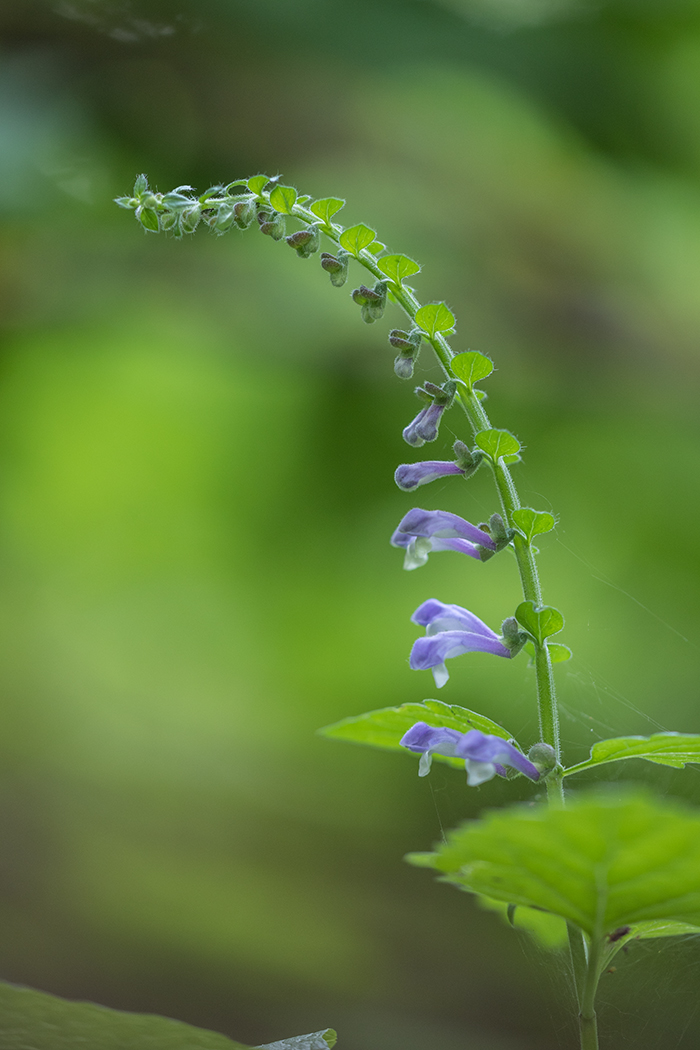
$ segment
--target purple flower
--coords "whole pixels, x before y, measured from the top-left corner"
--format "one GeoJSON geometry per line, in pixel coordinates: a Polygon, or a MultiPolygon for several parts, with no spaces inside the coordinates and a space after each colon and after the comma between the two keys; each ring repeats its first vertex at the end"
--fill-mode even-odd
{"type": "Polygon", "coordinates": [[[423,408],[407,427],[403,431],[403,438],[410,446],[419,447],[426,443],[437,439],[440,420],[448,404],[433,403],[423,408]]]}
{"type": "Polygon", "coordinates": [[[416,640],[411,650],[410,665],[411,669],[432,669],[437,688],[441,688],[450,679],[444,660],[470,652],[485,652],[508,658],[513,655],[496,633],[472,613],[456,605],[446,604],[432,598],[420,605],[411,618],[412,622],[426,627],[426,636],[416,640]]]}
{"type": "Polygon", "coordinates": [[[405,569],[412,570],[426,563],[431,551],[453,550],[466,554],[479,560],[481,556],[480,552],[483,547],[493,552],[496,548],[496,544],[489,534],[458,516],[449,512],[431,511],[415,508],[408,512],[399,524],[391,539],[391,544],[396,547],[404,548],[406,552],[404,564],[405,569]]]}
{"type": "Polygon", "coordinates": [[[395,473],[395,480],[398,487],[404,491],[411,491],[440,477],[451,475],[465,475],[466,471],[458,466],[456,462],[440,461],[424,461],[413,464],[403,464],[398,467],[395,473]]]}
{"type": "Polygon", "coordinates": [[[514,745],[498,736],[486,734],[476,729],[463,733],[456,730],[442,727],[430,727],[426,722],[418,722],[404,735],[400,743],[411,751],[420,753],[419,776],[428,775],[434,753],[464,759],[467,773],[467,781],[470,786],[477,786],[496,775],[506,776],[504,766],[511,766],[534,781],[540,779],[540,772],[514,745]]]}

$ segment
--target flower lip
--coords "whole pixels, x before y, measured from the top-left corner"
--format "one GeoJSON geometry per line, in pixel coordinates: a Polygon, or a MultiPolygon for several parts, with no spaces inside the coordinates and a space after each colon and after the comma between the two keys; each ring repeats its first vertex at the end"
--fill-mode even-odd
{"type": "Polygon", "coordinates": [[[498,635],[474,614],[456,605],[448,605],[435,599],[429,599],[417,609],[411,618],[414,623],[426,627],[426,635],[414,642],[410,656],[410,668],[419,670],[432,669],[437,688],[444,686],[450,677],[444,662],[448,659],[471,652],[484,652],[511,659],[513,652],[504,645],[498,635]]]}

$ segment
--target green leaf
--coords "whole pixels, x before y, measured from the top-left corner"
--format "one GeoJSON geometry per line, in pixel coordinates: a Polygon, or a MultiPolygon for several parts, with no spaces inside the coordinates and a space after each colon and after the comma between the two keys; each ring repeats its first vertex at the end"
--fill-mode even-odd
{"type": "Polygon", "coordinates": [[[615,761],[636,758],[640,758],[654,763],[681,769],[688,763],[700,763],[700,735],[665,732],[646,737],[640,736],[630,736],[599,741],[591,748],[590,759],[565,771],[565,776],[585,769],[615,761]]]}
{"type": "Polygon", "coordinates": [[[330,197],[323,199],[317,200],[310,205],[310,210],[320,219],[326,224],[330,224],[332,216],[341,210],[345,206],[345,201],[337,198],[330,197]]]}
{"type": "Polygon", "coordinates": [[[457,377],[465,382],[471,390],[474,383],[492,374],[494,365],[491,360],[485,356],[475,351],[469,351],[455,356],[449,364],[457,377]]]}
{"type": "Polygon", "coordinates": [[[518,453],[521,447],[517,439],[509,431],[497,429],[489,429],[481,432],[475,438],[476,444],[496,462],[502,457],[514,455],[518,453]]]}
{"type": "Polygon", "coordinates": [[[570,648],[564,644],[556,643],[548,643],[547,647],[550,654],[550,657],[552,664],[562,663],[571,659],[573,654],[570,648]]]}
{"type": "Polygon", "coordinates": [[[368,251],[375,255],[378,255],[386,249],[386,245],[379,241],[375,239],[368,247],[368,251]]]}
{"type": "Polygon", "coordinates": [[[625,795],[597,792],[571,800],[566,808],[519,806],[493,812],[452,832],[434,853],[409,856],[409,861],[438,869],[446,881],[466,890],[517,905],[540,908],[574,923],[596,940],[626,925],[663,919],[700,926],[700,814],[677,801],[661,800],[642,792],[625,795]]]}
{"type": "Polygon", "coordinates": [[[512,513],[512,519],[513,523],[525,536],[529,544],[534,536],[545,533],[552,530],[555,525],[555,519],[549,512],[538,512],[530,508],[519,508],[512,513]]]}
{"type": "Polygon", "coordinates": [[[413,260],[406,256],[401,254],[384,256],[378,263],[378,268],[393,281],[400,285],[404,278],[420,272],[420,265],[413,260]]]}
{"type": "Polygon", "coordinates": [[[649,939],[693,934],[694,935],[700,934],[700,926],[691,924],[666,920],[656,920],[632,925],[629,935],[624,939],[631,940],[637,937],[641,939],[649,939]]]}
{"type": "Polygon", "coordinates": [[[561,631],[564,625],[564,619],[562,615],[556,608],[548,606],[538,607],[531,601],[525,601],[518,606],[514,614],[519,623],[541,646],[546,638],[561,631]]]}
{"type": "Polygon", "coordinates": [[[431,303],[418,309],[415,316],[415,323],[432,338],[438,333],[449,332],[454,328],[455,322],[454,316],[444,303],[431,303]]]}
{"type": "Polygon", "coordinates": [[[273,188],[270,194],[270,204],[276,211],[282,214],[291,214],[292,210],[297,198],[297,192],[295,188],[287,186],[278,185],[273,188]]]}
{"type": "Polygon", "coordinates": [[[262,193],[264,187],[270,182],[270,178],[265,175],[259,174],[252,177],[247,180],[247,186],[254,194],[259,195],[262,193]]]}
{"type": "MultiPolygon", "coordinates": [[[[386,708],[347,718],[319,730],[319,734],[334,739],[385,749],[410,753],[400,745],[401,738],[416,722],[423,721],[434,727],[445,727],[455,729],[462,733],[475,729],[510,740],[512,736],[503,728],[484,716],[459,706],[446,704],[436,700],[427,700],[421,703],[410,703],[395,707],[386,708]]],[[[464,760],[435,754],[433,759],[457,767],[463,767],[464,760]]]]}
{"type": "Polygon", "coordinates": [[[358,256],[361,250],[368,247],[375,239],[375,232],[363,224],[359,224],[345,230],[339,237],[340,245],[352,254],[358,256]]]}
{"type": "Polygon", "coordinates": [[[136,177],[133,192],[133,196],[137,197],[148,191],[148,178],[146,174],[141,174],[136,177]]]}
{"type": "MultiPolygon", "coordinates": [[[[190,1026],[179,1021],[153,1015],[128,1013],[84,1002],[70,1002],[48,994],[0,982],[0,1046],[36,1050],[144,1050],[244,1050],[244,1045],[233,1041],[221,1034],[190,1026]]],[[[324,1047],[319,1043],[310,1045],[324,1047]]]]}

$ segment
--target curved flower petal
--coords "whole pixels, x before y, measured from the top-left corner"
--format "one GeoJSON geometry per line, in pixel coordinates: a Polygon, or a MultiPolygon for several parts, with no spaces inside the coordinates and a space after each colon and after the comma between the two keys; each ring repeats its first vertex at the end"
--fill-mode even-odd
{"type": "Polygon", "coordinates": [[[410,750],[420,753],[419,775],[424,777],[429,771],[433,753],[464,758],[469,786],[477,786],[497,775],[506,776],[504,766],[511,766],[536,782],[540,777],[540,772],[514,745],[500,737],[483,733],[479,730],[471,730],[463,734],[449,728],[429,726],[426,722],[418,722],[402,737],[401,744],[410,750]]]}
{"type": "Polygon", "coordinates": [[[500,737],[483,733],[478,730],[471,730],[461,736],[460,741],[456,744],[455,754],[473,762],[509,765],[536,782],[540,777],[540,773],[534,765],[512,744],[500,737]]]}
{"type": "Polygon", "coordinates": [[[496,543],[487,532],[455,514],[439,510],[435,511],[413,508],[404,517],[399,524],[392,538],[393,545],[399,545],[395,540],[402,535],[430,538],[436,537],[441,539],[454,538],[464,539],[492,550],[496,549],[496,543]]]}
{"type": "Polygon", "coordinates": [[[426,627],[428,634],[434,634],[441,631],[451,631],[460,630],[481,634],[488,638],[498,641],[498,635],[474,614],[460,606],[453,604],[447,604],[435,599],[429,599],[422,603],[410,618],[415,624],[426,627]]]}
{"type": "Polygon", "coordinates": [[[413,464],[403,464],[398,467],[394,475],[397,486],[404,491],[411,491],[440,477],[457,474],[465,476],[466,471],[458,466],[456,462],[442,461],[425,461],[413,464]]]}

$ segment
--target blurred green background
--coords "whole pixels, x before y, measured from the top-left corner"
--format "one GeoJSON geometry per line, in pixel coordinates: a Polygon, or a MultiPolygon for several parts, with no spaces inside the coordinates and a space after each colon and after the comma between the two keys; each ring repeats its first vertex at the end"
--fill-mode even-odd
{"type": "MultiPolygon", "coordinates": [[[[430,674],[408,670],[413,608],[430,596],[468,606],[496,628],[519,598],[514,563],[506,554],[482,566],[443,553],[409,575],[387,539],[410,506],[444,507],[479,522],[497,508],[487,475],[401,494],[391,480],[396,464],[418,458],[400,439],[418,404],[392,371],[387,322],[364,327],[346,289],[334,290],[319,267],[250,230],[218,239],[203,231],[181,243],[145,234],[110,198],[129,191],[140,170],[161,190],[278,170],[303,193],[347,197],[343,222],[373,225],[386,243],[423,262],[415,283],[422,300],[447,299],[460,321],[455,347],[493,355],[499,370],[487,381],[493,424],[511,428],[528,448],[516,475],[525,501],[560,515],[558,533],[541,541],[546,599],[564,610],[574,661],[558,669],[567,755],[580,760],[593,740],[625,732],[699,731],[698,399],[700,383],[700,2],[695,0],[79,0],[5,0],[0,9],[0,293],[2,340],[0,383],[0,973],[5,979],[125,1009],[160,1012],[255,1043],[335,1025],[344,1050],[551,1050],[575,1047],[565,968],[460,894],[401,862],[467,814],[531,793],[521,781],[467,790],[461,773],[441,767],[419,782],[414,761],[315,738],[315,728],[349,714],[436,695],[430,674]]],[[[693,940],[634,947],[600,989],[607,1046],[692,1048],[700,1041],[700,947],[693,940]]],[[[482,710],[528,743],[536,736],[526,658],[507,663],[474,656],[455,661],[441,699],[482,710]]],[[[698,770],[649,769],[657,789],[700,802],[698,770]]],[[[455,410],[429,455],[440,459],[466,428],[455,410]]],[[[601,771],[609,781],[642,775],[635,763],[601,771]]]]}

